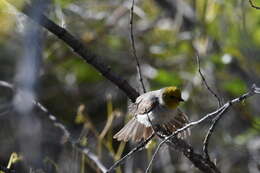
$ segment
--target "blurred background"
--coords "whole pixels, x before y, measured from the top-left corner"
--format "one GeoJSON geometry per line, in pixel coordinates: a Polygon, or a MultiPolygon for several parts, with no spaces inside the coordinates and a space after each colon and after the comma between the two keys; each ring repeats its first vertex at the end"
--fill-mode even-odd
{"type": "MultiPolygon", "coordinates": [[[[107,168],[133,148],[135,143],[119,143],[111,138],[120,129],[129,118],[127,108],[131,102],[121,90],[102,76],[95,69],[80,58],[58,38],[32,21],[20,12],[26,3],[35,3],[35,9],[30,10],[37,18],[38,12],[43,12],[52,20],[83,41],[87,48],[99,56],[100,60],[110,66],[112,70],[124,78],[142,94],[142,90],[138,77],[130,39],[130,10],[132,1],[126,0],[66,0],[38,1],[12,0],[1,0],[0,8],[0,80],[15,84],[18,89],[14,91],[1,85],[0,90],[0,165],[6,167],[11,156],[18,154],[18,158],[10,167],[18,172],[81,172],[100,172],[92,161],[67,142],[62,131],[49,119],[47,114],[32,104],[29,100],[34,99],[39,101],[68,128],[72,139],[87,147],[96,154],[107,168]],[[20,98],[19,90],[25,96],[20,98]]],[[[146,89],[153,90],[172,85],[178,85],[182,90],[182,96],[186,101],[180,106],[191,120],[196,120],[218,108],[218,100],[207,90],[198,72],[196,53],[199,54],[202,71],[209,85],[218,95],[223,103],[244,93],[254,84],[260,86],[260,17],[260,11],[251,7],[249,1],[241,0],[135,0],[133,33],[146,89]]],[[[260,96],[256,95],[239,104],[234,105],[221,119],[209,143],[209,154],[222,172],[239,173],[260,173],[260,96]]],[[[199,172],[180,152],[171,150],[164,145],[154,161],[152,172],[195,172],[199,172]]],[[[144,172],[159,139],[154,139],[147,147],[147,149],[137,153],[116,170],[117,173],[144,172]]],[[[194,148],[196,152],[202,153],[203,139],[212,121],[208,121],[192,129],[192,135],[186,139],[194,148]]],[[[259,2],[252,2],[260,6],[259,2]]]]}

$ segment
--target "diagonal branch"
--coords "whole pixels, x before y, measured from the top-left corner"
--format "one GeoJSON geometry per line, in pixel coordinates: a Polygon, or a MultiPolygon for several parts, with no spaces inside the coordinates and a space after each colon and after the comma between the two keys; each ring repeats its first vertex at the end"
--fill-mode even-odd
{"type": "MultiPolygon", "coordinates": [[[[61,130],[64,134],[64,135],[70,144],[82,153],[86,155],[89,159],[93,161],[102,172],[103,173],[107,172],[107,168],[103,165],[99,159],[95,154],[91,152],[89,148],[81,146],[77,143],[75,143],[71,137],[70,133],[66,126],[59,121],[54,115],[49,112],[47,108],[44,107],[41,103],[36,100],[31,100],[32,103],[39,109],[45,113],[55,126],[61,130]]],[[[0,80],[0,86],[3,87],[11,89],[13,91],[15,90],[15,86],[7,82],[3,81],[0,80]]]]}
{"type": "Polygon", "coordinates": [[[77,39],[70,33],[65,29],[61,27],[48,18],[43,14],[39,14],[40,18],[40,20],[36,20],[29,11],[30,11],[31,6],[27,5],[23,11],[23,13],[33,20],[35,22],[47,29],[47,30],[55,35],[61,40],[65,42],[67,46],[68,46],[81,58],[86,62],[90,64],[106,78],[116,85],[117,86],[134,102],[135,100],[139,95],[139,94],[135,89],[131,87],[127,81],[117,74],[112,71],[111,68],[101,61],[100,62],[101,57],[100,57],[89,50],[81,41],[77,39]]]}

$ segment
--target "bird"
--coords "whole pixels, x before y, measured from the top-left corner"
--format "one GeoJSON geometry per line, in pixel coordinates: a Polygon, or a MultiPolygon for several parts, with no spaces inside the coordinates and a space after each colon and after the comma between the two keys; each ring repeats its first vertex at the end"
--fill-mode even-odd
{"type": "MultiPolygon", "coordinates": [[[[134,103],[129,106],[129,114],[133,116],[125,126],[118,132],[113,136],[115,140],[127,142],[131,140],[134,142],[138,142],[146,139],[150,137],[156,129],[161,129],[169,135],[178,129],[184,126],[189,122],[186,114],[181,111],[178,107],[180,103],[184,101],[181,95],[181,90],[176,86],[169,86],[161,89],[147,92],[139,96],[134,103]]],[[[190,132],[184,131],[177,136],[184,138],[190,132]]]]}

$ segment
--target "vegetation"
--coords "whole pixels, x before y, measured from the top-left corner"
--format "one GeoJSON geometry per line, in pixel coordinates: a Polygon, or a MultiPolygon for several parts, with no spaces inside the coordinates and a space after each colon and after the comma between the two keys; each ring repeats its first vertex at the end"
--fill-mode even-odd
{"type": "MultiPolygon", "coordinates": [[[[216,110],[222,105],[232,99],[239,97],[251,89],[252,85],[260,86],[260,60],[258,56],[260,52],[260,10],[251,5],[260,6],[258,1],[231,0],[227,1],[213,0],[182,1],[174,0],[143,0],[135,1],[135,6],[131,9],[133,1],[119,0],[57,0],[53,1],[39,0],[0,0],[0,142],[0,168],[2,172],[81,172],[103,172],[95,159],[108,168],[139,144],[118,142],[111,137],[129,120],[128,107],[137,93],[131,92],[127,93],[105,74],[111,71],[100,72],[90,59],[82,58],[81,52],[111,68],[112,73],[127,81],[139,93],[144,93],[140,82],[136,58],[139,60],[142,78],[147,91],[173,85],[179,86],[182,90],[182,95],[185,100],[181,107],[191,121],[195,121],[216,110]],[[37,24],[41,19],[41,13],[83,43],[85,49],[70,41],[71,45],[62,38],[64,32],[55,35],[47,26],[37,24]],[[220,98],[219,101],[212,92],[220,98]],[[129,93],[134,95],[131,99],[129,93]]],[[[255,173],[260,171],[260,116],[260,95],[255,95],[233,105],[220,118],[209,141],[208,151],[211,160],[221,172],[240,173],[255,173]]],[[[197,166],[190,162],[177,147],[173,148],[164,144],[153,161],[151,172],[200,172],[197,166]]],[[[145,172],[157,146],[161,139],[155,136],[142,151],[136,152],[117,168],[115,172],[145,172]]],[[[203,154],[203,140],[212,122],[212,118],[192,127],[191,134],[185,141],[198,153],[203,154]]]]}

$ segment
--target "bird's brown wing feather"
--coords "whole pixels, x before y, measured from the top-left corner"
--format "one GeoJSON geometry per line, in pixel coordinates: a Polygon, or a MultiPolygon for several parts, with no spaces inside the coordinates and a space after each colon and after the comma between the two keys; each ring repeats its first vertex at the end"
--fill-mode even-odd
{"type": "MultiPolygon", "coordinates": [[[[179,109],[178,108],[175,116],[173,116],[173,117],[169,122],[165,123],[161,126],[165,130],[170,134],[177,130],[178,129],[184,127],[187,123],[188,125],[189,121],[187,115],[179,109]]],[[[188,129],[186,130],[185,130],[177,135],[178,137],[185,138],[185,137],[190,135],[190,130],[188,129]]]]}
{"type": "Polygon", "coordinates": [[[159,103],[158,99],[159,98],[155,97],[150,99],[141,98],[137,100],[137,102],[130,105],[129,110],[131,115],[144,114],[146,114],[153,110],[159,103]]]}

